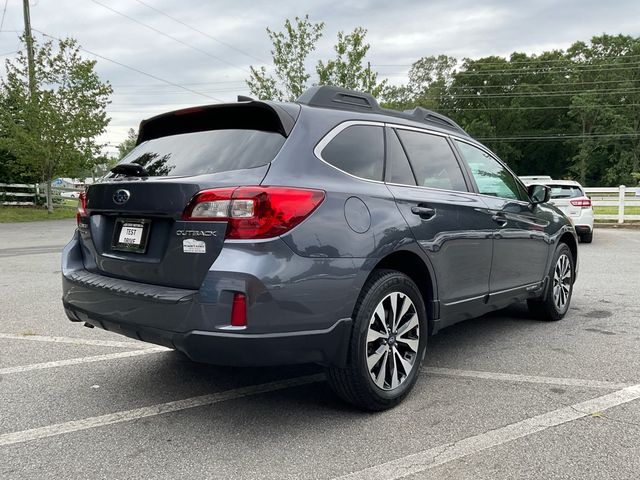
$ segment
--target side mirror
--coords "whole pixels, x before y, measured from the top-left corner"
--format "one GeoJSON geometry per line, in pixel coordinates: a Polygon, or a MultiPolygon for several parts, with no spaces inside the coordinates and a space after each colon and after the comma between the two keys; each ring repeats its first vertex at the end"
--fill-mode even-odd
{"type": "Polygon", "coordinates": [[[551,191],[550,187],[544,185],[540,185],[532,184],[534,185],[529,185],[527,189],[531,204],[535,205],[548,202],[550,198],[551,191]]]}

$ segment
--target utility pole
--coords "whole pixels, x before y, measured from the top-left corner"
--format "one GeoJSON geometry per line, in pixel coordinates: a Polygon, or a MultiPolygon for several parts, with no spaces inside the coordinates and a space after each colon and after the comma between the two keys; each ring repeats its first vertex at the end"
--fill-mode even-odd
{"type": "Polygon", "coordinates": [[[25,32],[25,38],[27,50],[28,70],[29,92],[32,100],[35,96],[36,90],[35,71],[32,33],[31,29],[29,0],[23,0],[23,8],[25,32]]]}

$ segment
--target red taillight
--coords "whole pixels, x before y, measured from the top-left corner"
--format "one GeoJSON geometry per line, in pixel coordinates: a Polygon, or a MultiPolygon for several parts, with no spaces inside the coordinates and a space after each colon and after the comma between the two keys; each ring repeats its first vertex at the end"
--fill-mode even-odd
{"type": "Polygon", "coordinates": [[[232,309],[231,316],[231,326],[238,327],[243,327],[247,325],[246,316],[246,298],[245,294],[241,293],[235,293],[233,299],[232,309]]]}
{"type": "Polygon", "coordinates": [[[86,206],[86,196],[85,192],[81,192],[79,195],[78,200],[78,204],[77,208],[76,217],[77,225],[80,225],[82,216],[83,217],[87,217],[86,206]]]}
{"type": "Polygon", "coordinates": [[[258,239],[274,237],[285,233],[300,223],[312,213],[323,202],[325,194],[320,190],[283,187],[252,187],[223,188],[200,191],[191,201],[183,214],[183,220],[202,221],[228,221],[227,239],[258,239]]]}
{"type": "Polygon", "coordinates": [[[588,208],[592,206],[592,203],[590,199],[586,198],[583,198],[579,199],[574,199],[570,201],[571,205],[584,208],[588,208]]]}

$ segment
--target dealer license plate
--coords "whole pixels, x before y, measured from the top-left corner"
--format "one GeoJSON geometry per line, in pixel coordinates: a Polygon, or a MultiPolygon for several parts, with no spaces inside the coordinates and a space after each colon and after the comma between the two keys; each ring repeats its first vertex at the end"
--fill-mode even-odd
{"type": "Polygon", "coordinates": [[[117,219],[115,224],[114,239],[112,247],[115,250],[119,250],[140,253],[144,253],[146,249],[148,236],[150,227],[150,221],[145,219],[117,219]]]}

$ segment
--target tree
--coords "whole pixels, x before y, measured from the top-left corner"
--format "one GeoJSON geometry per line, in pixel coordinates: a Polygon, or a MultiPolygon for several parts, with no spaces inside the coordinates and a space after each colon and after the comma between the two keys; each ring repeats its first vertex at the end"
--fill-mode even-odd
{"type": "Polygon", "coordinates": [[[6,65],[7,74],[0,84],[0,90],[9,107],[0,111],[0,129],[3,133],[0,147],[11,153],[21,165],[38,176],[47,186],[47,209],[52,213],[51,180],[57,175],[66,174],[72,176],[85,169],[92,159],[98,155],[103,145],[97,145],[96,137],[104,132],[109,121],[105,111],[112,89],[110,85],[101,81],[94,70],[96,62],[82,59],[77,41],[65,38],[54,45],[51,40],[39,46],[34,40],[35,74],[35,92],[31,96],[29,89],[27,59],[25,52],[20,52],[15,60],[7,60],[6,65]]]}
{"type": "Polygon", "coordinates": [[[294,101],[306,90],[310,75],[306,70],[305,63],[308,56],[315,48],[317,40],[321,38],[324,22],[312,23],[306,14],[304,18],[294,17],[295,26],[290,20],[286,18],[284,32],[275,32],[267,27],[267,33],[273,45],[272,56],[275,69],[275,78],[268,74],[265,67],[256,68],[251,66],[250,78],[246,81],[251,93],[261,99],[266,99],[282,101],[294,101]]]}
{"type": "Polygon", "coordinates": [[[445,101],[449,93],[449,87],[453,79],[457,62],[455,58],[444,55],[424,57],[413,63],[409,71],[407,84],[398,86],[390,86],[384,89],[384,104],[389,108],[402,110],[419,106],[435,110],[449,108],[445,101]]]}
{"type": "Polygon", "coordinates": [[[129,128],[126,139],[121,142],[117,147],[118,151],[118,160],[120,160],[126,156],[136,146],[138,134],[133,128],[129,128]]]}
{"type": "Polygon", "coordinates": [[[367,92],[376,97],[382,92],[386,84],[386,79],[381,82],[377,82],[377,73],[372,70],[369,61],[365,65],[364,60],[370,48],[369,44],[364,42],[367,31],[360,27],[356,27],[350,35],[338,32],[338,40],[334,48],[337,55],[335,59],[329,60],[325,63],[320,60],[316,68],[320,85],[333,85],[355,90],[367,92]]]}
{"type": "Polygon", "coordinates": [[[18,163],[47,183],[47,207],[52,211],[50,179],[59,174],[76,174],[83,170],[101,148],[95,143],[95,137],[103,132],[108,121],[105,110],[111,88],[108,84],[102,84],[93,70],[95,62],[82,60],[77,43],[70,38],[58,42],[56,50],[52,42],[48,42],[40,47],[35,43],[35,91],[33,97],[29,92],[26,55],[22,51],[14,62],[7,61],[7,75],[1,85],[2,96],[6,99],[9,107],[0,112],[0,124],[3,132],[2,147],[14,155],[18,163]]]}

